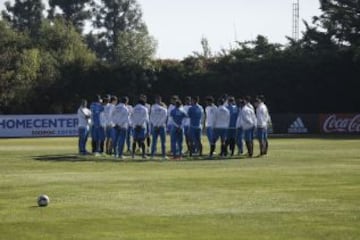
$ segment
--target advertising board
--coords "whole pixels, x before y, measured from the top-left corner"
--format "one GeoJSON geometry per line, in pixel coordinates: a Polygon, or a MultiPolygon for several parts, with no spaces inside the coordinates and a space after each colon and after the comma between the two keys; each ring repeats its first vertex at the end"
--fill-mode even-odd
{"type": "Polygon", "coordinates": [[[0,115],[0,137],[4,138],[5,137],[52,137],[75,136],[78,134],[78,120],[76,114],[67,114],[63,115],[0,115]]]}

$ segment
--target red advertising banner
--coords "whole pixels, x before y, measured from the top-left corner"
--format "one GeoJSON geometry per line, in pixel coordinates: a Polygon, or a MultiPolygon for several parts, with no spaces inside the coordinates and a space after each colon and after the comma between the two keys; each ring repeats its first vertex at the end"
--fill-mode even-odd
{"type": "Polygon", "coordinates": [[[341,133],[356,134],[360,134],[360,114],[321,114],[320,117],[320,126],[321,132],[326,133],[341,133]]]}

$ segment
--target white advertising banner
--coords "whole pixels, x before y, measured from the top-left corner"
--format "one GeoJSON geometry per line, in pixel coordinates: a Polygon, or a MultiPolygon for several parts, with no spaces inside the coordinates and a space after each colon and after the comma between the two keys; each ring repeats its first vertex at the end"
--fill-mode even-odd
{"type": "Polygon", "coordinates": [[[0,138],[13,137],[53,137],[72,136],[76,136],[78,133],[78,120],[76,114],[65,114],[61,115],[0,115],[0,138]]]}

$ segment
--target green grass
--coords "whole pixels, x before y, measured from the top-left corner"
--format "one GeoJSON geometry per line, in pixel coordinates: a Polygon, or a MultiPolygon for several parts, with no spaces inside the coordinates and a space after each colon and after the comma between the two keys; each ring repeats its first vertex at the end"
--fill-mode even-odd
{"type": "Polygon", "coordinates": [[[354,139],[271,139],[270,154],[266,158],[217,160],[151,161],[121,161],[110,158],[80,157],[76,156],[76,139],[0,139],[0,239],[24,239],[28,240],[35,239],[157,239],[252,239],[256,240],[269,239],[335,239],[360,239],[360,139],[354,139]],[[47,208],[36,207],[36,197],[42,193],[49,195],[51,202],[47,208]]]}

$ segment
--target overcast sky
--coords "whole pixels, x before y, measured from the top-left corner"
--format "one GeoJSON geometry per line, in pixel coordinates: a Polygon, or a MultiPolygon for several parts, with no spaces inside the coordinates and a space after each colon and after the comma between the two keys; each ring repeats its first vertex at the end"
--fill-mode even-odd
{"type": "MultiPolygon", "coordinates": [[[[286,36],[291,36],[292,32],[292,6],[293,0],[186,0],[138,0],[142,7],[145,21],[147,24],[151,35],[155,37],[159,43],[157,56],[161,58],[175,58],[180,59],[189,55],[194,51],[201,51],[200,41],[202,36],[207,38],[213,51],[218,51],[222,48],[227,48],[236,40],[250,40],[255,38],[259,34],[265,35],[271,42],[286,43],[286,36]]],[[[318,0],[300,0],[300,18],[310,22],[312,16],[320,14],[318,0]]],[[[1,9],[5,0],[0,0],[1,9]]],[[[302,22],[300,30],[304,29],[302,22]]]]}

